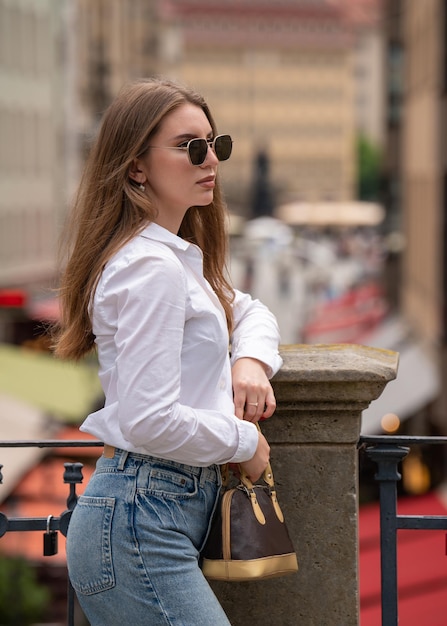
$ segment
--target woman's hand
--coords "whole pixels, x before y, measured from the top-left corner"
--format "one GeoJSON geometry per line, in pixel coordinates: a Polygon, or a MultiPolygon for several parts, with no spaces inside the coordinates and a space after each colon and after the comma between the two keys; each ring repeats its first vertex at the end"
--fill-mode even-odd
{"type": "Polygon", "coordinates": [[[269,461],[270,453],[270,448],[268,443],[264,436],[259,431],[258,445],[254,456],[248,461],[239,464],[253,483],[257,481],[263,473],[269,461]]]}
{"type": "Polygon", "coordinates": [[[232,367],[232,378],[235,412],[237,417],[253,422],[268,418],[274,413],[276,406],[276,402],[272,387],[266,373],[266,367],[260,360],[244,357],[237,360],[232,367]]]}

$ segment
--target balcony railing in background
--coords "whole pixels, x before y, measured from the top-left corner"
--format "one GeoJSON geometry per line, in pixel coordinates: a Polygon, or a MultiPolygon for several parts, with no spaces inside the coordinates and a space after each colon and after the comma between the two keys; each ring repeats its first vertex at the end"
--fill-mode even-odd
{"type": "MultiPolygon", "coordinates": [[[[282,509],[287,520],[289,532],[297,550],[300,569],[297,574],[250,586],[250,594],[245,585],[215,581],[211,584],[233,626],[246,626],[248,614],[252,623],[264,623],[267,614],[271,623],[279,626],[291,623],[291,618],[303,624],[331,624],[335,626],[359,626],[359,569],[357,528],[358,524],[358,487],[356,477],[362,413],[382,392],[388,382],[397,377],[398,353],[364,346],[334,344],[329,346],[281,346],[283,365],[272,381],[277,401],[275,419],[263,421],[262,428],[270,444],[273,465],[282,509]]],[[[70,465],[66,479],[70,490],[67,510],[51,518],[45,517],[27,521],[33,529],[65,532],[75,500],[80,467],[70,465]]],[[[24,522],[2,518],[1,525],[3,533],[19,528],[24,522]]],[[[73,595],[70,589],[68,624],[73,624],[73,595]]],[[[85,441],[69,444],[80,447],[96,445],[85,441]]],[[[84,457],[74,456],[63,459],[81,461],[89,455],[84,451],[84,457]]],[[[67,448],[67,441],[49,444],[67,448]]],[[[45,446],[45,442],[24,443],[26,445],[45,446]]],[[[93,469],[84,465],[84,474],[93,469]]],[[[12,517],[14,509],[4,509],[12,517]]],[[[20,446],[20,442],[1,444],[20,446]]],[[[56,512],[50,510],[43,513],[48,516],[56,512]]],[[[65,506],[63,493],[60,506],[65,506]]]]}
{"type": "MultiPolygon", "coordinates": [[[[8,532],[40,531],[46,535],[44,541],[44,556],[52,556],[54,548],[57,544],[57,533],[59,532],[66,537],[71,514],[77,502],[78,497],[75,486],[83,482],[82,468],[84,464],[77,462],[64,463],[63,482],[69,485],[69,491],[66,503],[68,508],[58,515],[48,510],[48,516],[44,517],[24,518],[8,517],[0,511],[0,539],[8,532]],[[45,554],[47,548],[49,554],[45,554]]],[[[102,447],[104,443],[97,441],[74,441],[58,440],[24,441],[17,440],[15,441],[0,441],[0,448],[24,448],[28,447],[47,448],[81,448],[102,447]]],[[[67,626],[74,626],[74,610],[75,598],[73,588],[67,576],[68,583],[67,588],[67,626]]],[[[3,478],[1,471],[4,465],[0,464],[0,485],[3,478]]]]}
{"type": "Polygon", "coordinates": [[[447,444],[447,437],[387,436],[361,436],[359,445],[364,447],[367,456],[378,465],[375,477],[379,484],[380,510],[380,546],[381,568],[381,592],[382,626],[396,626],[398,622],[397,542],[397,533],[398,529],[429,530],[447,530],[447,516],[413,515],[398,515],[397,510],[397,484],[401,479],[399,465],[408,454],[411,446],[427,444],[431,445],[447,444]]]}
{"type": "MultiPolygon", "coordinates": [[[[397,550],[397,531],[401,529],[447,530],[447,516],[401,515],[397,514],[397,484],[401,479],[399,465],[409,452],[411,446],[426,445],[447,444],[447,437],[381,436],[360,437],[359,444],[365,451],[367,455],[377,466],[375,478],[379,482],[380,505],[381,592],[382,616],[382,626],[396,626],[398,621],[397,550]]],[[[45,533],[61,533],[66,536],[70,518],[77,501],[76,485],[82,483],[82,463],[64,463],[63,482],[69,485],[69,492],[67,498],[67,509],[58,515],[48,510],[48,517],[24,518],[8,517],[0,511],[0,537],[9,532],[39,531],[45,533]]],[[[103,445],[100,441],[67,441],[46,440],[42,441],[0,441],[0,448],[8,447],[13,448],[33,447],[46,448],[68,448],[99,447],[103,445]]],[[[67,599],[67,626],[74,626],[74,590],[68,582],[67,599]]],[[[0,483],[2,478],[0,464],[0,483]]]]}

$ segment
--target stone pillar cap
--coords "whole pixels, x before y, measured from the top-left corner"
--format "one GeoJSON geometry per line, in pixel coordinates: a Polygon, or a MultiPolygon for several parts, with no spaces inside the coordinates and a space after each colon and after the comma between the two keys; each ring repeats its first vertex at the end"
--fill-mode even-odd
{"type": "Polygon", "coordinates": [[[297,381],[310,383],[315,382],[358,382],[362,381],[386,383],[396,378],[399,359],[399,354],[394,351],[353,344],[319,344],[315,345],[297,344],[281,346],[280,352],[284,362],[283,366],[274,378],[275,382],[297,381]]]}

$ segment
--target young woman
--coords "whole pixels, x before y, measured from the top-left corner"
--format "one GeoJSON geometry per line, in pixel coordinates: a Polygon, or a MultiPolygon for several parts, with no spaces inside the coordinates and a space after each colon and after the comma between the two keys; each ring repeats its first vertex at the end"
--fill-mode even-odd
{"type": "Polygon", "coordinates": [[[96,345],[99,361],[99,374],[105,395],[105,407],[89,416],[81,427],[107,444],[94,474],[72,515],[67,541],[69,575],[91,626],[139,625],[228,626],[228,620],[200,570],[200,554],[219,495],[220,480],[219,463],[241,463],[253,481],[261,475],[269,459],[269,445],[253,423],[274,414],[275,400],[269,379],[281,366],[278,329],[274,317],[262,304],[231,288],[225,276],[226,242],[226,212],[217,175],[218,163],[231,157],[232,141],[228,135],[218,135],[212,116],[201,95],[166,80],[148,80],[127,86],[109,107],[85,167],[68,232],[72,242],[61,285],[62,322],[55,349],[60,357],[79,359],[96,345]]]}

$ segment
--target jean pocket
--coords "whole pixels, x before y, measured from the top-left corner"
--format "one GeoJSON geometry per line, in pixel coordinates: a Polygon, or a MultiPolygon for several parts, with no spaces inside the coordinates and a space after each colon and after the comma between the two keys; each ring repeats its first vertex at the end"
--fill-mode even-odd
{"type": "Polygon", "coordinates": [[[112,556],[111,539],[112,521],[116,499],[108,497],[92,497],[81,495],[74,510],[70,521],[67,538],[67,557],[70,579],[76,592],[86,595],[94,594],[114,587],[115,579],[112,556]]]}
{"type": "Polygon", "coordinates": [[[198,492],[198,483],[197,478],[193,475],[184,473],[179,470],[164,468],[153,468],[149,474],[148,492],[153,495],[160,497],[174,499],[181,499],[194,497],[198,492]]]}

